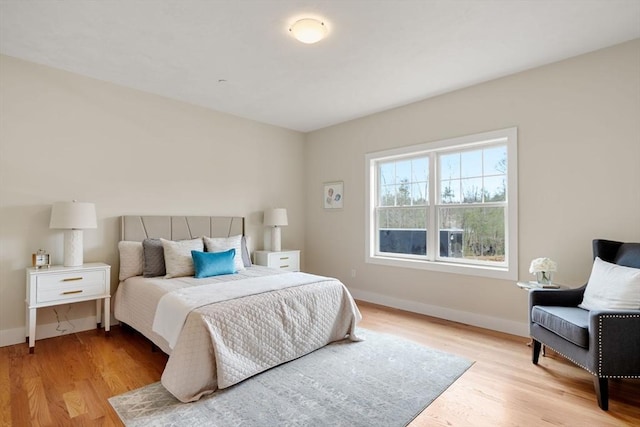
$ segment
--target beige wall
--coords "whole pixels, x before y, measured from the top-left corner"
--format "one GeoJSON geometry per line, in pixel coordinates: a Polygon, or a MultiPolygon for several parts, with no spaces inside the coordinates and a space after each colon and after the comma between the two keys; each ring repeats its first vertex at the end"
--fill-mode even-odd
{"type": "MultiPolygon", "coordinates": [[[[304,134],[219,113],[7,57],[0,56],[0,345],[24,341],[25,267],[31,263],[31,253],[40,248],[48,249],[56,263],[62,264],[63,231],[48,229],[51,204],[56,201],[77,199],[97,203],[98,229],[84,231],[85,261],[103,261],[112,265],[112,291],[117,286],[119,225],[117,219],[122,214],[235,215],[247,217],[246,229],[259,248],[263,243],[262,211],[269,207],[287,207],[290,225],[282,231],[283,247],[304,248],[304,134]]],[[[82,319],[95,313],[93,303],[62,306],[60,312],[72,319],[82,319]]],[[[40,309],[38,325],[53,325],[55,320],[52,309],[40,309]]]]}
{"type": "Polygon", "coordinates": [[[549,256],[558,262],[557,281],[573,286],[585,284],[590,271],[592,238],[601,238],[640,241],[640,39],[624,44],[486,83],[314,132],[307,136],[307,183],[306,252],[307,268],[311,272],[336,276],[344,281],[357,297],[381,303],[519,334],[526,334],[526,292],[518,290],[513,282],[368,264],[364,263],[365,153],[514,126],[519,128],[519,276],[521,280],[532,280],[528,268],[531,258],[549,256]],[[324,211],[321,202],[322,182],[344,180],[344,210],[324,211]]]}
{"type": "MultiPolygon", "coordinates": [[[[248,235],[262,246],[262,211],[268,207],[287,207],[290,225],[283,230],[283,247],[302,248],[305,271],[340,277],[358,297],[455,320],[522,334],[526,333],[526,294],[510,282],[368,264],[364,263],[364,159],[365,153],[513,126],[519,128],[519,223],[520,279],[529,281],[528,264],[533,257],[549,256],[559,262],[558,281],[576,286],[586,281],[591,263],[590,240],[596,237],[640,241],[640,40],[635,41],[304,135],[6,57],[0,55],[0,346],[24,339],[24,270],[33,251],[45,247],[59,264],[62,260],[62,231],[48,229],[50,206],[54,201],[77,199],[97,203],[99,229],[85,231],[85,261],[104,261],[112,265],[112,291],[117,284],[119,216],[125,214],[246,215],[248,235]],[[345,209],[326,212],[322,207],[322,182],[341,180],[345,183],[345,209]]],[[[93,303],[64,306],[61,312],[73,321],[93,315],[93,303]]],[[[55,326],[55,316],[50,308],[38,311],[39,327],[55,326]]]]}

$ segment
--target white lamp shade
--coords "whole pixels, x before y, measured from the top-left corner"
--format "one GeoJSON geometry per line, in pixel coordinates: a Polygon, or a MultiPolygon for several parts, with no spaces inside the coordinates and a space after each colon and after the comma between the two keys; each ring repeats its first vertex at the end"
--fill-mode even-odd
{"type": "Polygon", "coordinates": [[[97,223],[95,205],[91,203],[71,201],[73,202],[57,202],[53,204],[50,221],[50,228],[55,229],[86,229],[97,228],[97,223]]]}
{"type": "Polygon", "coordinates": [[[283,226],[288,226],[287,211],[285,208],[276,208],[274,209],[270,209],[264,212],[264,225],[269,226],[276,226],[274,227],[283,226]]]}

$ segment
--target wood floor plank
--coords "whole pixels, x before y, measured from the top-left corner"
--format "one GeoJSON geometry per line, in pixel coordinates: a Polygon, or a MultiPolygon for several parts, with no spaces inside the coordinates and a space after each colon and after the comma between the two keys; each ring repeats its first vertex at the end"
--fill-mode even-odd
{"type": "Polygon", "coordinates": [[[28,412],[32,423],[36,426],[50,426],[53,422],[49,409],[49,405],[41,379],[38,377],[25,378],[24,386],[27,391],[29,406],[28,412]]]}
{"type": "Polygon", "coordinates": [[[86,413],[89,418],[93,420],[97,420],[105,417],[106,412],[104,406],[104,400],[100,398],[100,393],[96,390],[100,388],[100,381],[95,381],[84,380],[76,383],[76,389],[84,399],[87,409],[86,413]]]}
{"type": "Polygon", "coordinates": [[[68,414],[70,418],[75,418],[81,415],[89,413],[88,412],[87,406],[83,397],[79,390],[72,390],[74,391],[67,392],[63,394],[63,398],[65,402],[68,414]]]}
{"type": "MultiPolygon", "coordinates": [[[[26,426],[31,424],[30,419],[28,395],[24,386],[24,377],[25,371],[23,363],[27,354],[26,350],[27,346],[17,346],[5,347],[8,351],[0,355],[0,357],[8,356],[10,368],[10,391],[8,396],[3,396],[3,399],[9,400],[11,411],[10,415],[11,421],[8,425],[21,426],[26,426]]],[[[0,392],[4,393],[4,387],[0,392]]]]}
{"type": "MultiPolygon", "coordinates": [[[[446,390],[411,423],[410,427],[457,426],[588,426],[616,427],[640,425],[640,380],[610,381],[610,411],[602,411],[597,406],[591,375],[550,350],[537,366],[531,363],[531,348],[526,346],[528,339],[366,303],[358,302],[364,318],[361,327],[398,336],[475,361],[472,367],[446,390]]],[[[35,354],[29,355],[26,343],[0,349],[0,381],[9,383],[0,385],[0,426],[122,426],[118,416],[108,402],[107,398],[160,380],[168,356],[160,352],[151,352],[150,343],[138,334],[115,326],[109,338],[96,331],[88,331],[45,340],[37,341],[35,354]]]]}
{"type": "Polygon", "coordinates": [[[10,402],[11,387],[9,349],[3,346],[0,350],[0,426],[11,425],[11,400],[10,402]]]}

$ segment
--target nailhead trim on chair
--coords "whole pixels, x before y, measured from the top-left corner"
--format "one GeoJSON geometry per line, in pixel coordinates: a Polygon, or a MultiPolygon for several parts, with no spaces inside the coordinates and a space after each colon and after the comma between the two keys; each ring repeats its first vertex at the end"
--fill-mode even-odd
{"type": "MultiPolygon", "coordinates": [[[[627,315],[603,315],[599,317],[600,321],[598,327],[598,348],[599,354],[598,371],[602,371],[602,318],[636,318],[640,317],[640,314],[636,315],[629,314],[627,315]]],[[[579,363],[573,359],[558,351],[551,347],[555,352],[559,354],[573,363],[580,367],[584,369],[591,374],[597,377],[602,378],[612,378],[627,379],[640,378],[640,375],[626,376],[601,376],[579,363]]],[[[545,344],[548,347],[550,347],[549,345],[545,344]]]]}
{"type": "MultiPolygon", "coordinates": [[[[602,323],[602,319],[607,318],[640,318],[640,314],[627,314],[623,315],[615,314],[609,315],[603,315],[599,316],[598,333],[598,349],[599,353],[598,370],[600,373],[602,370],[602,323]]],[[[620,378],[625,379],[636,378],[640,378],[640,375],[635,375],[631,376],[606,376],[606,378],[620,378]]]]}
{"type": "MultiPolygon", "coordinates": [[[[593,372],[589,369],[581,364],[577,362],[573,359],[567,356],[561,352],[557,351],[555,348],[551,347],[553,349],[553,351],[559,354],[573,363],[578,366],[582,368],[591,374],[595,376],[597,376],[597,374],[593,372]]],[[[545,344],[548,347],[550,347],[549,345],[545,344]]]]}

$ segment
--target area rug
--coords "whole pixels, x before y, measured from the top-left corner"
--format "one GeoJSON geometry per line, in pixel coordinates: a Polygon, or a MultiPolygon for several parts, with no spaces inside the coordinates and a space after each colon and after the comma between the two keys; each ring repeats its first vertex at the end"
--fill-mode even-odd
{"type": "Polygon", "coordinates": [[[298,359],[271,369],[236,385],[204,397],[195,403],[182,404],[157,383],[110,398],[109,401],[126,426],[216,426],[220,427],[259,426],[406,426],[474,363],[454,355],[425,347],[401,338],[361,329],[357,333],[365,339],[360,342],[343,341],[334,343],[298,359]]]}

